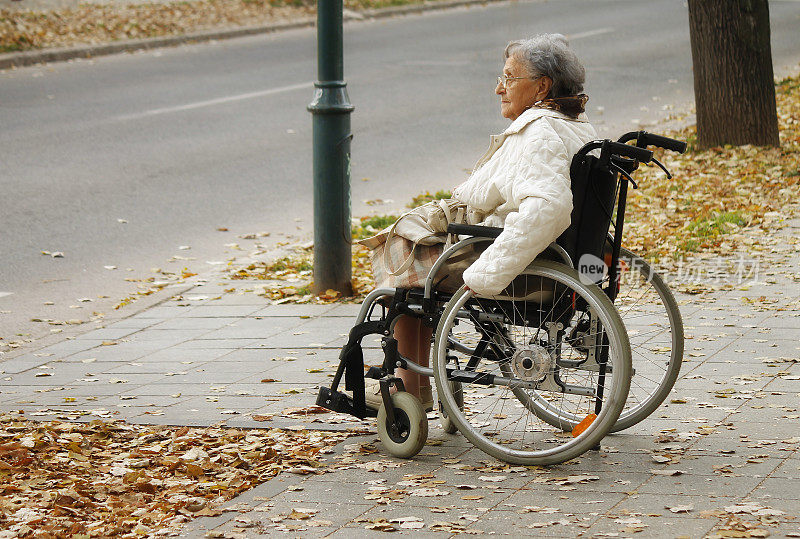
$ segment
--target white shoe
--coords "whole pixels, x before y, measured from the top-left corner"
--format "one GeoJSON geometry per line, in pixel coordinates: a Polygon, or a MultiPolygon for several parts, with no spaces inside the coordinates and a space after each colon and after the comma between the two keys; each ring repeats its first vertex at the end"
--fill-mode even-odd
{"type": "Polygon", "coordinates": [[[370,379],[365,379],[365,398],[366,406],[375,410],[379,409],[383,402],[380,390],[380,385],[378,380],[370,379]]]}

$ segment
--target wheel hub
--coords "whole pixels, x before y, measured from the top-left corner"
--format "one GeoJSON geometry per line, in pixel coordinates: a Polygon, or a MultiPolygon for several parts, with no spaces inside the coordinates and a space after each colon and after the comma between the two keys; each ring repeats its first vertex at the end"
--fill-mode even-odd
{"type": "Polygon", "coordinates": [[[410,432],[409,425],[410,427],[410,421],[407,414],[402,410],[396,407],[394,408],[395,422],[388,425],[388,429],[387,430],[391,439],[396,443],[402,444],[408,439],[410,432]]]}
{"type": "Polygon", "coordinates": [[[544,380],[545,376],[552,368],[554,363],[552,357],[544,347],[536,344],[531,344],[515,351],[511,359],[511,365],[512,371],[516,377],[522,380],[536,382],[544,380]]]}

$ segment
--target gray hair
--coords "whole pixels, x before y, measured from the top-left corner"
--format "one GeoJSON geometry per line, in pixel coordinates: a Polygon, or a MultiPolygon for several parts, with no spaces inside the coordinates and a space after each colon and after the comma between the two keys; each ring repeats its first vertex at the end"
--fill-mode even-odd
{"type": "Polygon", "coordinates": [[[504,60],[513,57],[523,63],[531,76],[538,74],[545,75],[551,79],[553,83],[548,97],[554,98],[582,93],[585,80],[585,69],[569,46],[567,39],[561,34],[539,34],[529,39],[512,41],[506,46],[504,53],[504,60]]]}

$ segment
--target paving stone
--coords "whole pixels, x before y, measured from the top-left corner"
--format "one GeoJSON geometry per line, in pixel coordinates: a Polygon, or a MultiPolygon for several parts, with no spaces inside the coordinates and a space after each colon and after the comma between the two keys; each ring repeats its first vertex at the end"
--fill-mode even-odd
{"type": "Polygon", "coordinates": [[[74,363],[112,363],[121,364],[131,361],[138,361],[142,358],[150,354],[155,353],[158,349],[158,343],[141,343],[145,346],[106,346],[98,347],[69,356],[63,360],[74,363]]]}
{"type": "MultiPolygon", "coordinates": [[[[374,538],[376,535],[376,531],[365,529],[369,524],[349,524],[326,537],[338,539],[344,539],[353,538],[351,539],[374,538]]],[[[400,530],[393,533],[393,536],[421,538],[441,538],[445,536],[442,532],[431,531],[426,529],[415,529],[411,530],[400,530]]]]}
{"type": "Polygon", "coordinates": [[[94,406],[104,406],[100,402],[104,397],[92,397],[96,400],[88,401],[85,396],[80,395],[76,395],[75,391],[65,387],[63,390],[37,394],[32,397],[28,391],[22,391],[18,393],[3,393],[0,398],[5,408],[13,407],[18,405],[57,406],[84,407],[89,405],[94,406]]]}
{"type": "Polygon", "coordinates": [[[175,346],[176,349],[181,350],[193,350],[198,349],[202,350],[215,349],[219,349],[234,350],[244,348],[255,341],[252,339],[204,339],[202,340],[194,340],[183,342],[175,346]]]}
{"type": "Polygon", "coordinates": [[[214,317],[208,318],[186,317],[178,317],[159,322],[149,327],[148,329],[171,330],[192,330],[205,329],[210,330],[225,327],[238,320],[240,318],[228,317],[214,317]]]}
{"type": "MultiPolygon", "coordinates": [[[[189,396],[212,395],[216,393],[209,388],[214,387],[219,387],[213,384],[187,384],[180,386],[173,383],[164,383],[169,379],[163,378],[157,383],[151,383],[131,388],[127,388],[120,392],[114,393],[115,395],[128,396],[168,396],[180,393],[182,396],[189,396]]],[[[224,384],[219,385],[224,387],[224,384]]]]}
{"type": "Polygon", "coordinates": [[[601,518],[583,533],[588,537],[602,536],[604,534],[617,534],[624,537],[629,537],[636,533],[637,528],[628,523],[638,521],[646,525],[641,532],[648,538],[673,539],[680,536],[697,537],[704,537],[717,523],[716,519],[702,519],[679,517],[659,517],[618,515],[609,517],[605,516],[601,518]]]}
{"type": "Polygon", "coordinates": [[[72,340],[66,340],[50,346],[37,350],[36,353],[50,353],[57,357],[63,357],[78,352],[87,350],[93,348],[101,343],[94,340],[89,340],[76,339],[72,340]]]}
{"type": "MultiPolygon", "coordinates": [[[[0,363],[0,369],[4,375],[8,376],[9,375],[18,374],[33,369],[37,368],[42,365],[48,364],[53,359],[49,357],[27,356],[22,356],[0,363]]],[[[0,381],[0,386],[3,384],[0,381]]]]}
{"type": "MultiPolygon", "coordinates": [[[[152,361],[133,361],[125,362],[120,365],[111,366],[102,371],[111,374],[155,374],[157,373],[166,375],[181,372],[187,372],[191,369],[197,369],[210,362],[185,364],[179,363],[168,363],[152,361]]],[[[110,365],[106,363],[99,365],[110,365]]]]}
{"type": "Polygon", "coordinates": [[[104,341],[121,339],[137,333],[141,329],[129,328],[117,328],[105,327],[107,328],[97,329],[81,335],[80,340],[99,340],[104,341]]]}
{"type": "Polygon", "coordinates": [[[215,365],[210,365],[210,363],[206,363],[196,367],[194,365],[184,366],[183,370],[177,371],[180,373],[173,376],[169,376],[169,383],[179,386],[190,384],[220,384],[222,385],[235,383],[240,380],[246,377],[247,373],[231,370],[220,369],[215,365]]]}
{"type": "Polygon", "coordinates": [[[779,500],[788,500],[795,503],[791,503],[795,508],[795,513],[800,507],[800,491],[796,488],[797,484],[795,480],[791,478],[775,477],[770,477],[759,483],[757,487],[752,492],[751,497],[761,499],[767,495],[772,499],[779,500]]]}
{"type": "Polygon", "coordinates": [[[270,305],[265,307],[252,314],[256,316],[285,317],[307,317],[314,318],[322,316],[333,316],[329,313],[336,310],[337,305],[314,305],[310,304],[302,305],[285,304],[281,305],[270,305]]]}
{"type": "Polygon", "coordinates": [[[246,317],[252,315],[263,307],[252,305],[222,305],[218,306],[212,305],[200,305],[187,310],[182,316],[189,317],[217,318],[222,317],[246,317]]]}
{"type": "Polygon", "coordinates": [[[188,348],[182,345],[176,345],[176,346],[161,350],[151,352],[143,356],[137,357],[136,362],[145,363],[160,363],[171,365],[173,369],[177,369],[182,365],[199,365],[213,361],[230,353],[231,349],[219,348],[188,348]]]}
{"type": "Polygon", "coordinates": [[[350,318],[355,319],[359,312],[361,307],[360,305],[352,304],[338,304],[329,311],[328,310],[325,314],[326,317],[331,317],[350,318]]]}
{"type": "MultiPolygon", "coordinates": [[[[764,478],[740,476],[739,477],[727,476],[717,477],[702,475],[684,474],[676,476],[664,476],[654,475],[645,483],[637,488],[639,493],[654,493],[677,492],[690,495],[723,496],[733,496],[744,497],[765,479],[764,478]]],[[[680,470],[680,462],[673,467],[680,470]]]]}
{"type": "Polygon", "coordinates": [[[800,524],[793,522],[788,523],[781,523],[775,526],[770,526],[766,528],[768,530],[772,537],[800,537],[800,524]]]}
{"type": "MultiPolygon", "coordinates": [[[[457,519],[449,519],[445,520],[469,525],[469,530],[480,530],[483,535],[490,534],[499,534],[515,536],[556,537],[574,537],[588,529],[599,517],[590,509],[585,513],[580,514],[566,513],[547,513],[543,514],[534,512],[520,514],[515,511],[491,511],[484,514],[474,513],[464,515],[457,519]],[[470,521],[478,517],[476,522],[470,524],[470,521]]],[[[535,503],[530,506],[541,506],[535,503]]]]}
{"type": "Polygon", "coordinates": [[[135,315],[129,319],[133,320],[146,319],[157,319],[164,320],[186,315],[193,307],[182,307],[175,305],[158,305],[135,315]]]}
{"type": "Polygon", "coordinates": [[[160,329],[152,328],[145,332],[138,332],[126,339],[129,343],[134,342],[134,343],[152,341],[156,341],[160,343],[159,349],[162,349],[180,343],[201,338],[214,330],[202,329],[160,329]]]}
{"type": "Polygon", "coordinates": [[[771,475],[770,478],[781,479],[800,479],[800,455],[796,451],[793,458],[788,458],[781,463],[771,475]]]}
{"type": "Polygon", "coordinates": [[[159,323],[159,319],[149,318],[140,318],[128,317],[116,321],[108,319],[106,319],[107,328],[118,329],[135,329],[140,330],[145,329],[159,323]]]}
{"type": "Polygon", "coordinates": [[[665,517],[676,517],[689,519],[704,518],[700,513],[704,511],[722,510],[725,506],[730,506],[740,502],[741,498],[737,497],[698,495],[689,495],[677,493],[667,493],[655,494],[638,493],[632,496],[628,496],[614,507],[614,511],[619,514],[637,514],[658,515],[665,517]]]}
{"type": "Polygon", "coordinates": [[[225,293],[223,288],[206,288],[204,285],[203,292],[216,296],[212,299],[201,303],[204,305],[225,306],[233,305],[238,306],[243,305],[263,308],[266,301],[264,297],[255,294],[251,292],[247,293],[225,293]]]}
{"type": "Polygon", "coordinates": [[[237,363],[237,362],[257,364],[258,363],[264,363],[265,368],[271,366],[267,363],[274,352],[269,350],[269,352],[257,349],[235,349],[224,353],[224,355],[218,356],[216,357],[220,363],[225,362],[237,363]]]}

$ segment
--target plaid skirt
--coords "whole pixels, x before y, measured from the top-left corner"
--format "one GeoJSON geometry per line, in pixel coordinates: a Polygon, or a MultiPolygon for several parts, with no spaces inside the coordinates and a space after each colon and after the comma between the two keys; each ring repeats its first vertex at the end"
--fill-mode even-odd
{"type": "MultiPolygon", "coordinates": [[[[434,264],[444,251],[444,243],[429,245],[418,244],[414,246],[413,242],[400,236],[393,236],[389,242],[385,242],[376,247],[371,254],[371,261],[376,287],[401,288],[423,288],[427,277],[434,264]],[[393,275],[389,270],[396,271],[413,252],[414,257],[411,264],[406,271],[398,275],[393,275]]],[[[463,273],[477,258],[479,253],[470,246],[450,257],[447,262],[439,271],[435,280],[437,290],[448,292],[454,292],[463,285],[463,273]]]]}

